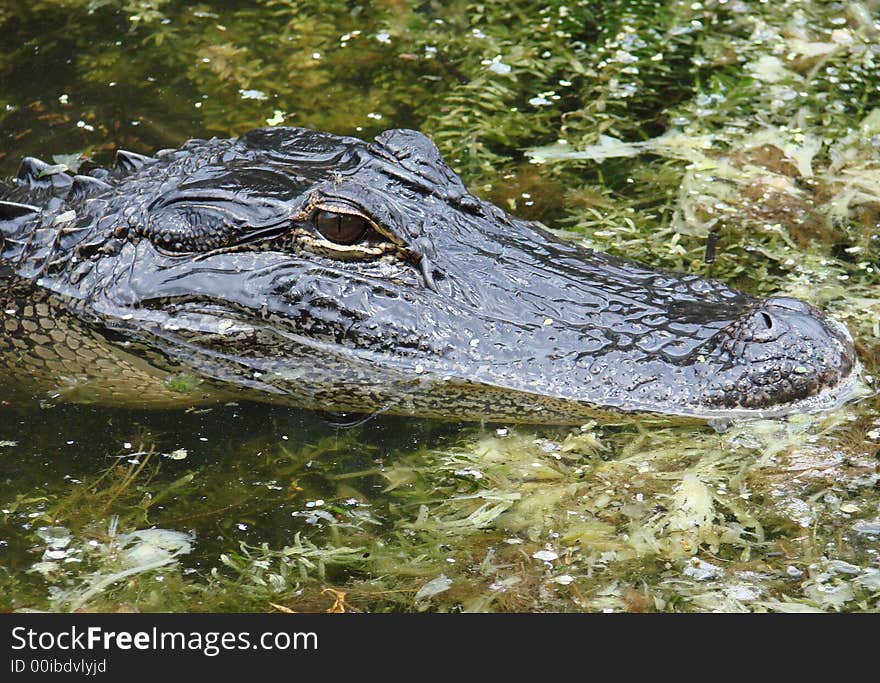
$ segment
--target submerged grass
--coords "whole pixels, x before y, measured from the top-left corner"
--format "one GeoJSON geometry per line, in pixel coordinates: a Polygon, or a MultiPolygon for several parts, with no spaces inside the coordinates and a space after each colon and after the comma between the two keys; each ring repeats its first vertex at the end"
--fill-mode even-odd
{"type": "MultiPolygon", "coordinates": [[[[880,414],[873,378],[880,368],[880,72],[876,2],[655,1],[423,3],[267,2],[260,9],[144,0],[131,3],[42,0],[0,10],[0,24],[18,36],[38,24],[57,27],[53,39],[29,40],[0,54],[0,74],[13,82],[71,52],[73,76],[50,93],[3,93],[2,131],[11,131],[34,119],[53,124],[57,151],[100,156],[113,142],[140,149],[178,143],[185,134],[232,134],[270,120],[365,135],[389,126],[410,125],[427,131],[473,189],[519,215],[538,218],[597,249],[719,279],[757,294],[786,292],[824,306],[853,331],[870,391],[861,401],[824,415],[732,425],[726,430],[636,420],[568,429],[424,427],[383,418],[345,433],[310,427],[292,440],[255,409],[249,419],[263,426],[254,437],[224,432],[224,446],[179,445],[179,434],[133,429],[118,416],[109,429],[121,440],[138,445],[97,476],[87,456],[71,461],[62,442],[23,428],[0,432],[0,464],[8,474],[0,489],[6,561],[0,571],[1,608],[50,610],[459,611],[878,611],[880,600],[880,414]],[[56,460],[70,467],[67,478],[50,474],[56,460]],[[134,113],[112,92],[145,104],[134,113]],[[11,460],[27,463],[29,476],[16,475],[11,460]],[[150,59],[122,59],[135,48],[150,59]]],[[[35,153],[48,147],[38,136],[16,135],[7,151],[35,153]]],[[[63,426],[73,423],[56,409],[44,413],[63,426]]],[[[204,433],[225,428],[225,411],[204,433]]]]}
{"type": "MultiPolygon", "coordinates": [[[[634,423],[619,428],[592,424],[575,431],[478,430],[445,448],[401,449],[358,471],[317,445],[304,448],[298,459],[312,470],[307,488],[274,482],[279,494],[266,506],[265,470],[229,479],[253,452],[229,453],[229,461],[198,466],[184,477],[158,476],[142,463],[172,461],[153,451],[140,462],[58,490],[54,497],[23,497],[3,508],[6,523],[29,519],[35,580],[6,574],[8,609],[203,610],[345,610],[720,610],[727,611],[876,610],[880,596],[877,436],[860,437],[854,418],[842,410],[828,415],[736,425],[725,433],[634,423]],[[223,486],[253,494],[231,517],[265,538],[280,530],[283,542],[211,539],[223,523],[211,517],[223,486]],[[84,492],[96,502],[86,511],[79,502],[84,492]],[[330,598],[344,592],[343,604],[330,598]]],[[[335,449],[355,447],[356,439],[342,439],[335,449]]]]}

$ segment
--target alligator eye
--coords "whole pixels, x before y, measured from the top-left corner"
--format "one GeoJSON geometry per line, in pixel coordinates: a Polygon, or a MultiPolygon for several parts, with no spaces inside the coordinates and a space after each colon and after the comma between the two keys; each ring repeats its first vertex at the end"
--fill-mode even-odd
{"type": "Polygon", "coordinates": [[[352,214],[320,210],[315,213],[313,220],[315,226],[320,234],[328,240],[339,244],[350,245],[359,241],[370,227],[369,221],[361,216],[352,214]]]}

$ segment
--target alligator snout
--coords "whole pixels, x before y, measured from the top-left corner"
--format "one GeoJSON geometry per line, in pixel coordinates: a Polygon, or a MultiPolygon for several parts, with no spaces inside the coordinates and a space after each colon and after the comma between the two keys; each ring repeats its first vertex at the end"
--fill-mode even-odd
{"type": "Polygon", "coordinates": [[[820,393],[824,389],[837,386],[852,373],[855,363],[855,353],[852,339],[845,327],[806,302],[788,297],[771,297],[759,303],[750,311],[719,334],[712,356],[721,369],[712,380],[705,399],[708,405],[727,408],[765,409],[798,402],[820,393]]]}

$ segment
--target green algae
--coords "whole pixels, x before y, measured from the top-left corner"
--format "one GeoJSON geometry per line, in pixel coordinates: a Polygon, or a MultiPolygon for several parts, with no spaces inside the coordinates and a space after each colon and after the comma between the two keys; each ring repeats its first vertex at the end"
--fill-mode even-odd
{"type": "Polygon", "coordinates": [[[174,392],[186,394],[195,390],[201,382],[200,378],[188,373],[180,373],[169,376],[165,381],[166,386],[174,392]]]}
{"type": "MultiPolygon", "coordinates": [[[[416,126],[432,136],[471,188],[519,215],[542,220],[590,247],[716,278],[756,294],[787,293],[817,303],[850,327],[871,388],[880,363],[880,98],[876,8],[866,2],[673,1],[424,3],[267,2],[257,9],[216,2],[42,0],[0,10],[0,24],[22,40],[0,51],[3,82],[24,83],[34,69],[71,61],[51,87],[0,93],[7,170],[24,153],[71,152],[100,159],[118,144],[143,151],[195,135],[234,134],[269,121],[368,136],[390,126],[416,126]],[[710,234],[717,242],[715,260],[705,259],[710,234]]],[[[366,611],[877,611],[880,606],[880,407],[874,392],[829,414],[713,427],[636,419],[567,429],[438,424],[381,418],[348,431],[334,431],[301,414],[292,426],[281,409],[227,406],[183,415],[45,409],[38,416],[50,429],[3,408],[0,492],[2,608],[11,610],[366,611]]]]}

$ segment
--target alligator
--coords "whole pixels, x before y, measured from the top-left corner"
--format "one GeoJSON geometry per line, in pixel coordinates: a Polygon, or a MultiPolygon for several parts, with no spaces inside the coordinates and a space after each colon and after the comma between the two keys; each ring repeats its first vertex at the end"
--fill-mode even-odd
{"type": "Polygon", "coordinates": [[[0,369],[15,397],[142,407],[174,407],[248,399],[341,413],[410,415],[456,420],[575,424],[610,415],[647,414],[704,420],[767,417],[831,408],[850,397],[859,366],[846,327],[804,301],[784,296],[761,299],[693,274],[675,274],[585,248],[537,223],[521,220],[472,195],[426,135],[411,130],[389,129],[370,142],[301,128],[260,128],[233,139],[195,139],[150,157],[119,150],[114,169],[96,167],[83,175],[28,157],[0,192],[0,369]]]}

